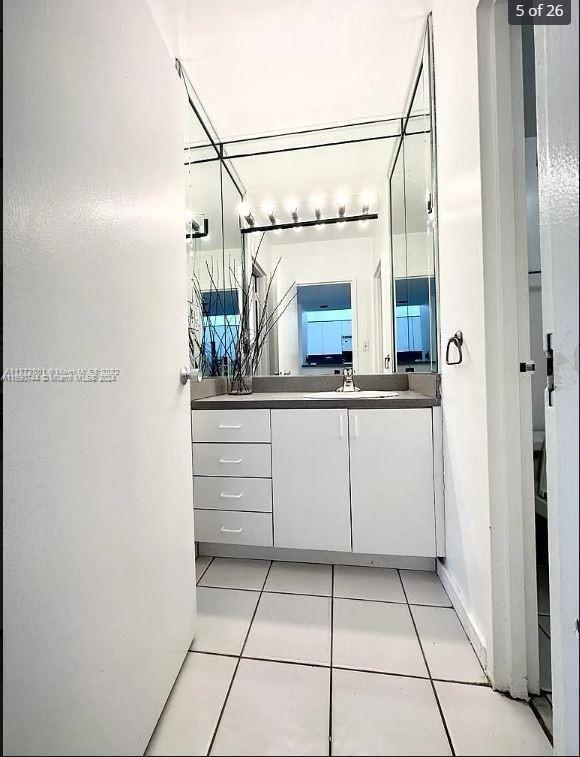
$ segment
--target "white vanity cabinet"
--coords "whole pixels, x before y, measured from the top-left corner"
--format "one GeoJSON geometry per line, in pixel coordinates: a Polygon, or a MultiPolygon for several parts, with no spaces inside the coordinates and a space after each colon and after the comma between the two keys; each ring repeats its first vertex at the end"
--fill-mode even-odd
{"type": "Polygon", "coordinates": [[[274,546],[318,550],[351,551],[348,444],[348,411],[344,409],[271,410],[274,535],[274,546]]]}
{"type": "Polygon", "coordinates": [[[207,543],[410,557],[433,557],[443,554],[440,407],[352,409],[330,408],[255,409],[226,411],[202,410],[192,412],[193,432],[194,496],[196,540],[207,543]]]}
{"type": "Polygon", "coordinates": [[[349,410],[349,438],[353,552],[358,553],[432,557],[436,556],[432,414],[431,408],[407,408],[403,409],[377,409],[349,410]]]}
{"type": "Polygon", "coordinates": [[[203,542],[268,547],[273,546],[270,423],[270,411],[261,409],[233,410],[201,410],[192,412],[194,523],[196,541],[203,542]]]}

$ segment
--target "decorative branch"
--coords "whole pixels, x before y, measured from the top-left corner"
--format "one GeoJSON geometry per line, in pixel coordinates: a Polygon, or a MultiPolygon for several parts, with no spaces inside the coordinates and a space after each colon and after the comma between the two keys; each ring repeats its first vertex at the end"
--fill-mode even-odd
{"type": "Polygon", "coordinates": [[[256,249],[250,259],[249,270],[245,276],[245,268],[242,263],[241,275],[238,275],[236,263],[228,265],[229,290],[238,292],[239,319],[235,323],[225,313],[225,288],[219,286],[214,274],[213,261],[211,266],[206,262],[209,285],[209,302],[217,304],[217,312],[224,315],[223,335],[219,334],[211,317],[204,304],[203,291],[198,277],[194,274],[192,278],[192,297],[190,303],[189,343],[192,363],[195,359],[195,353],[199,354],[200,365],[204,375],[228,375],[231,392],[244,393],[251,391],[251,377],[257,373],[262,355],[270,334],[296,297],[295,282],[290,285],[272,308],[270,297],[274,280],[281,262],[280,257],[269,276],[263,302],[252,331],[251,324],[252,303],[254,294],[250,285],[252,271],[258,259],[265,232],[263,232],[256,249]],[[201,314],[201,324],[196,324],[196,312],[201,314]],[[211,346],[211,354],[207,354],[208,340],[211,346]],[[223,356],[220,363],[219,355],[223,356]]]}

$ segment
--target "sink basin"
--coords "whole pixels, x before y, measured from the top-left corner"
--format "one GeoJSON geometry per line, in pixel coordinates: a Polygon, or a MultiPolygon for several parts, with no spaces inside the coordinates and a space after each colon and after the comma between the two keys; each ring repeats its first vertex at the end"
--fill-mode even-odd
{"type": "Polygon", "coordinates": [[[336,400],[349,399],[369,399],[390,398],[398,396],[399,392],[389,391],[379,391],[367,390],[369,391],[349,392],[339,392],[335,391],[319,392],[315,392],[301,395],[303,399],[332,399],[336,400]]]}

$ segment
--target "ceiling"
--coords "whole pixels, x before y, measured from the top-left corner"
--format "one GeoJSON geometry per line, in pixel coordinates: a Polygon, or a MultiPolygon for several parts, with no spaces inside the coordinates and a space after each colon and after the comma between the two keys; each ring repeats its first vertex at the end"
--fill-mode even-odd
{"type": "Polygon", "coordinates": [[[314,311],[323,309],[336,310],[349,309],[351,306],[351,287],[350,283],[325,283],[314,285],[302,285],[297,287],[297,302],[299,307],[305,311],[314,311]],[[321,305],[327,306],[321,309],[321,305]]]}
{"type": "Polygon", "coordinates": [[[236,0],[213,0],[207,3],[188,0],[149,0],[154,16],[172,54],[181,59],[206,110],[222,140],[315,126],[351,122],[401,114],[404,110],[427,13],[431,8],[431,0],[236,0]]]}

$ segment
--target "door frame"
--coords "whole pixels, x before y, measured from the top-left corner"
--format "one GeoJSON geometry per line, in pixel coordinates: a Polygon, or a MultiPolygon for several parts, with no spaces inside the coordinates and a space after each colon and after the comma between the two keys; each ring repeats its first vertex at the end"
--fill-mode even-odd
{"type": "MultiPolygon", "coordinates": [[[[539,691],[537,617],[537,590],[535,568],[535,510],[533,492],[530,374],[520,373],[518,363],[529,359],[529,324],[524,184],[521,29],[507,23],[507,0],[480,0],[477,11],[484,257],[486,387],[488,396],[488,452],[489,458],[492,627],[488,659],[492,686],[521,699],[539,691]]],[[[577,168],[566,170],[565,182],[550,194],[553,173],[563,173],[561,153],[567,156],[578,152],[578,131],[571,129],[578,77],[558,75],[567,54],[577,64],[577,15],[569,38],[558,40],[559,27],[535,27],[539,175],[545,170],[545,194],[540,183],[540,244],[542,264],[544,333],[552,331],[558,344],[554,354],[561,357],[560,384],[552,406],[546,405],[546,435],[548,451],[548,514],[550,550],[551,636],[554,740],[554,754],[578,755],[578,508],[578,436],[577,432],[578,376],[571,368],[578,342],[577,318],[565,308],[578,297],[570,289],[578,279],[577,168]],[[552,277],[552,247],[558,245],[558,273],[552,277]],[[562,202],[566,203],[568,222],[562,220],[562,202]],[[566,295],[564,304],[554,293],[566,295]],[[576,42],[575,53],[569,39],[576,42]]]]}
{"type": "Polygon", "coordinates": [[[375,369],[378,373],[385,374],[389,372],[390,364],[388,369],[385,365],[386,356],[385,351],[384,306],[382,273],[382,261],[379,259],[373,275],[373,313],[375,344],[374,348],[375,360],[375,369]]]}
{"type": "Polygon", "coordinates": [[[492,636],[488,643],[488,669],[493,687],[523,700],[539,692],[539,659],[538,650],[532,409],[530,373],[520,373],[520,363],[529,360],[530,351],[523,111],[523,82],[520,27],[508,25],[507,0],[480,0],[477,10],[477,37],[478,53],[484,257],[485,348],[487,407],[491,572],[492,636]]]}

